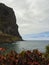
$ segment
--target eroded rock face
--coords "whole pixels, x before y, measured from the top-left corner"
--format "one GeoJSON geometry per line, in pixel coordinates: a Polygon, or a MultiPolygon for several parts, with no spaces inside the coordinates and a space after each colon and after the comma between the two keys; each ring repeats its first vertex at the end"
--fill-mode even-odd
{"type": "Polygon", "coordinates": [[[16,19],[13,9],[9,7],[2,3],[0,3],[0,31],[2,31],[4,33],[10,34],[18,37],[21,38],[21,41],[22,39],[18,31],[18,25],[16,23],[16,19]]]}

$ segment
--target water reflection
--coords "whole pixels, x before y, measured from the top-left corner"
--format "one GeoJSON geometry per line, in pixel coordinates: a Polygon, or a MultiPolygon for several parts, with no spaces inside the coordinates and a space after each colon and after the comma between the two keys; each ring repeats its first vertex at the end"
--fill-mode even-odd
{"type": "Polygon", "coordinates": [[[11,50],[15,50],[17,53],[18,49],[19,51],[18,44],[14,43],[0,43],[0,48],[6,48],[6,51],[2,52],[0,52],[1,54],[5,54],[10,52],[11,50]],[[16,51],[15,49],[16,47],[16,51]]]}

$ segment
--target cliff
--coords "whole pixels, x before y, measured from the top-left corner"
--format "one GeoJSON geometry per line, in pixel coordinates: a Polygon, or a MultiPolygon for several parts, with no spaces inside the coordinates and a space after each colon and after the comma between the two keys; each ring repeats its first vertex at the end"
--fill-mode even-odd
{"type": "MultiPolygon", "coordinates": [[[[22,37],[20,35],[18,31],[18,25],[16,24],[16,17],[15,14],[12,8],[11,8],[2,3],[0,3],[0,31],[2,32],[2,37],[0,33],[0,39],[2,38],[3,34],[5,38],[7,33],[7,40],[8,40],[8,35],[10,35],[10,36],[15,36],[16,37],[16,41],[22,40],[22,37]],[[5,35],[4,34],[5,34],[5,35]],[[18,39],[17,38],[18,38],[18,39]]],[[[5,39],[5,42],[6,42],[6,39],[5,39]]],[[[14,42],[15,40],[13,40],[14,42]]],[[[1,39],[0,42],[1,42],[1,39]]],[[[2,40],[3,40],[3,39],[2,40]]]]}

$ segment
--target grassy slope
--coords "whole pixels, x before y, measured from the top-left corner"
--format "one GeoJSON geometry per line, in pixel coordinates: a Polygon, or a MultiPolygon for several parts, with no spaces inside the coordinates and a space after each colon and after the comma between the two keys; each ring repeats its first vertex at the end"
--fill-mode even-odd
{"type": "Polygon", "coordinates": [[[18,37],[11,35],[3,33],[0,33],[0,42],[6,42],[4,43],[11,42],[19,41],[22,40],[18,37]]]}

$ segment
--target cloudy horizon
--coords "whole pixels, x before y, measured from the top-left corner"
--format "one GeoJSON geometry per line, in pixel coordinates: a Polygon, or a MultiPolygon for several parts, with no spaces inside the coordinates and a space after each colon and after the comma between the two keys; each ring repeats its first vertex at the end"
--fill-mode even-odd
{"type": "Polygon", "coordinates": [[[49,37],[48,34],[46,33],[47,37],[45,36],[44,37],[42,36],[42,37],[39,37],[40,33],[43,33],[44,34],[45,32],[48,32],[49,33],[49,0],[0,0],[0,4],[1,2],[4,3],[10,7],[13,8],[14,11],[15,11],[15,15],[16,15],[17,23],[19,27],[19,33],[20,33],[20,35],[22,36],[23,39],[25,39],[26,38],[26,40],[29,40],[30,39],[30,40],[38,39],[38,40],[41,39],[42,40],[42,39],[46,39],[47,40],[48,39],[49,40],[49,37]],[[29,35],[31,35],[31,34],[33,35],[34,33],[36,36],[33,36],[33,37],[30,36],[29,35]],[[33,37],[36,37],[36,38],[33,38],[33,37]],[[28,35],[28,34],[30,34],[28,35]],[[24,38],[24,37],[26,37],[24,38]],[[27,35],[28,35],[28,36],[27,35]],[[38,36],[37,35],[38,35],[38,36]],[[37,37],[36,37],[37,36],[37,37]],[[37,38],[38,37],[38,38],[37,38]]]}

